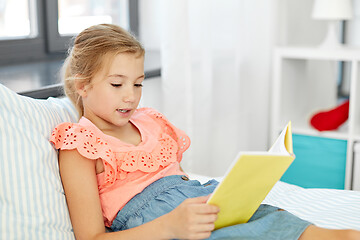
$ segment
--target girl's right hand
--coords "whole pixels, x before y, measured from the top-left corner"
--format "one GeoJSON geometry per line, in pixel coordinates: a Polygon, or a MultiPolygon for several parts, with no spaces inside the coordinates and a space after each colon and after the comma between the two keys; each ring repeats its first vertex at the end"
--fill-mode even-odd
{"type": "Polygon", "coordinates": [[[176,208],[168,214],[165,220],[167,225],[170,232],[171,238],[190,239],[205,239],[210,237],[212,229],[214,231],[214,223],[217,218],[217,213],[219,212],[219,208],[216,206],[207,204],[206,202],[210,195],[201,197],[187,199],[183,202],[176,208]]]}

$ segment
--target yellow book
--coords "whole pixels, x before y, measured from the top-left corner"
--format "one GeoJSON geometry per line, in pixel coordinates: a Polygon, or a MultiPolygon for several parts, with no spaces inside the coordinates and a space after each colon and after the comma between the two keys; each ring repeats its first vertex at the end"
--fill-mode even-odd
{"type": "Polygon", "coordinates": [[[242,223],[246,223],[252,216],[275,184],[285,172],[295,158],[293,153],[292,142],[291,122],[289,122],[279,136],[268,152],[240,152],[219,184],[208,201],[208,203],[219,206],[221,211],[218,214],[218,218],[215,222],[215,229],[242,223]]]}

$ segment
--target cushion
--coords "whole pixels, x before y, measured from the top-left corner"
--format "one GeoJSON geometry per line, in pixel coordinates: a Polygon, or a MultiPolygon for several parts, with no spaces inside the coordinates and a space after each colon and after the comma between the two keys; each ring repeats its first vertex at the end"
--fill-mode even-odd
{"type": "Polygon", "coordinates": [[[78,116],[75,108],[67,98],[58,99],[53,97],[46,100],[33,99],[29,97],[21,96],[0,84],[0,239],[75,239],[73,234],[65,197],[59,173],[58,165],[57,152],[49,141],[50,134],[53,128],[60,123],[65,121],[72,122],[77,122],[78,116]]]}

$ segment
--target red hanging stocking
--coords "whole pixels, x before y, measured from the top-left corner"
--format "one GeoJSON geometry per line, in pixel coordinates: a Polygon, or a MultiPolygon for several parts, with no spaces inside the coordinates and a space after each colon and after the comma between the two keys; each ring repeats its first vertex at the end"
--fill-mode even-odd
{"type": "Polygon", "coordinates": [[[349,100],[348,100],[343,103],[333,109],[332,109],[328,111],[322,111],[317,113],[311,118],[310,122],[313,127],[318,130],[321,131],[335,130],[336,129],[348,119],[349,109],[349,100]]]}

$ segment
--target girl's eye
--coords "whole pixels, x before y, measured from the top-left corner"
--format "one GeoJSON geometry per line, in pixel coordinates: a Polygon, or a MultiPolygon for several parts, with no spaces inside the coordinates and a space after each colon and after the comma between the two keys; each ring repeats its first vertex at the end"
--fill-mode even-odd
{"type": "Polygon", "coordinates": [[[134,84],[135,87],[143,87],[143,85],[141,84],[134,84]]]}
{"type": "Polygon", "coordinates": [[[114,87],[118,87],[122,86],[122,84],[118,84],[112,83],[110,84],[114,87]]]}

